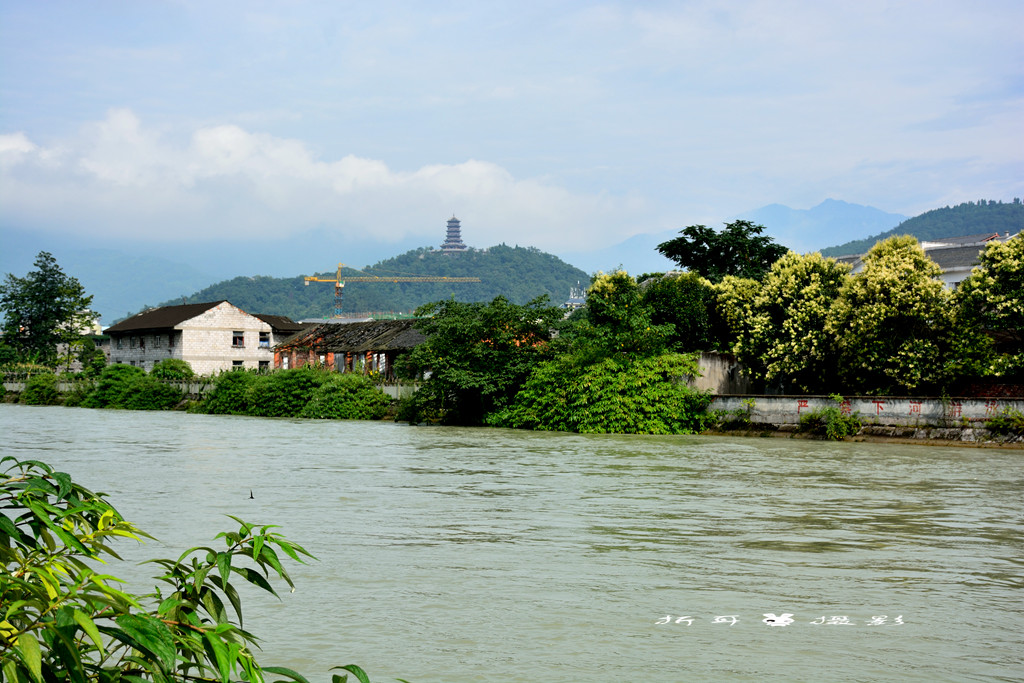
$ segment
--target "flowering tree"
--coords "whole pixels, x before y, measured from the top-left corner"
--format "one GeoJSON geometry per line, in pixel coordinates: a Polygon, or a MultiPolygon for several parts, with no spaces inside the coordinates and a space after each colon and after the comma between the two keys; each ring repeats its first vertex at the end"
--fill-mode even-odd
{"type": "Polygon", "coordinates": [[[749,319],[739,332],[736,354],[752,374],[770,384],[781,383],[784,387],[810,393],[834,390],[835,366],[835,350],[831,336],[825,332],[825,323],[832,305],[849,276],[849,267],[815,253],[803,255],[790,252],[773,264],[748,305],[749,319]]]}
{"type": "Polygon", "coordinates": [[[912,393],[943,388],[960,370],[963,359],[959,354],[963,341],[957,339],[950,303],[950,294],[939,278],[942,269],[929,259],[913,236],[896,236],[878,243],[864,256],[864,269],[847,280],[829,314],[825,326],[826,333],[835,337],[839,358],[838,374],[844,388],[849,391],[884,394],[912,393]]]}
{"type": "Polygon", "coordinates": [[[715,285],[717,312],[726,331],[727,345],[739,358],[745,354],[744,340],[749,337],[753,315],[752,304],[762,284],[757,280],[732,276],[727,276],[715,285]]]}
{"type": "Polygon", "coordinates": [[[1019,234],[1007,241],[990,243],[980,256],[980,262],[969,277],[960,284],[954,296],[958,317],[966,325],[974,325],[990,334],[996,341],[996,356],[987,371],[991,374],[1007,377],[1024,377],[1024,236],[1019,234]]]}

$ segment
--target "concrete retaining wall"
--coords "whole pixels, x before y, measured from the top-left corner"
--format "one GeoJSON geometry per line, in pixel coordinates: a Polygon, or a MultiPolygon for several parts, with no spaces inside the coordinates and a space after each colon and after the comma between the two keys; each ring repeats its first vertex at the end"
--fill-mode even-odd
{"type": "MultiPolygon", "coordinates": [[[[1008,409],[1024,412],[1024,399],[881,397],[845,397],[840,409],[847,414],[857,414],[865,425],[879,425],[917,427],[934,426],[944,427],[977,426],[1008,409]]],[[[752,423],[779,425],[797,425],[802,414],[836,405],[831,398],[818,396],[714,396],[711,406],[711,410],[738,411],[747,414],[752,423]]]]}
{"type": "Polygon", "coordinates": [[[751,390],[751,385],[749,379],[742,371],[742,367],[734,357],[728,354],[720,353],[702,353],[698,363],[702,375],[691,380],[689,384],[698,390],[707,391],[717,395],[738,394],[748,394],[751,390]]]}

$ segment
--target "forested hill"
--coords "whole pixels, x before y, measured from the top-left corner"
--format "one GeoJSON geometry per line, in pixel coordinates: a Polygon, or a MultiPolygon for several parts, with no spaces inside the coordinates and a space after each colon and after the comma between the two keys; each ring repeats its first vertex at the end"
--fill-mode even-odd
{"type": "Polygon", "coordinates": [[[853,241],[821,250],[823,256],[839,256],[865,253],[878,241],[896,235],[912,235],[920,241],[994,232],[1016,234],[1024,228],[1024,206],[1018,198],[1011,203],[988,200],[963,203],[953,207],[946,207],[929,211],[904,221],[892,229],[872,237],[853,241]]]}
{"type": "MultiPolygon", "coordinates": [[[[510,247],[503,244],[483,250],[472,250],[457,254],[444,254],[432,248],[421,248],[380,262],[362,271],[343,268],[344,275],[478,277],[481,283],[347,283],[344,289],[343,313],[380,312],[410,312],[420,305],[453,297],[461,301],[489,301],[500,294],[518,305],[546,293],[554,306],[568,299],[570,287],[589,283],[589,274],[533,247],[510,247]]],[[[332,283],[314,282],[305,287],[302,275],[290,278],[257,277],[238,277],[212,285],[186,298],[188,304],[226,299],[247,312],[284,315],[295,319],[331,317],[334,311],[334,287],[332,283]]],[[[314,273],[333,280],[336,270],[314,273]]],[[[184,303],[180,298],[160,305],[172,305],[184,303]]]]}

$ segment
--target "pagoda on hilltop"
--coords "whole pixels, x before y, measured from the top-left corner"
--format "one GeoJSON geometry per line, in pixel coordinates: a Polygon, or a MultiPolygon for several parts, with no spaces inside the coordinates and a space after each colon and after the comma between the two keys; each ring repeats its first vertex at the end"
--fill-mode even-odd
{"type": "Polygon", "coordinates": [[[469,248],[462,242],[461,235],[460,221],[453,215],[447,222],[447,227],[446,238],[441,247],[442,253],[458,253],[466,251],[469,248]]]}

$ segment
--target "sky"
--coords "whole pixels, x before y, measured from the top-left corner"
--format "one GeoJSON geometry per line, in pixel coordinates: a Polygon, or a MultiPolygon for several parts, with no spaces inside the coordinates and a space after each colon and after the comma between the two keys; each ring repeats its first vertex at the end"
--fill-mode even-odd
{"type": "Polygon", "coordinates": [[[824,2],[773,0],[645,2],[390,2],[218,0],[0,1],[0,227],[43,240],[89,236],[96,244],[188,248],[237,243],[310,254],[327,269],[345,255],[317,253],[316,234],[386,258],[413,244],[439,246],[448,217],[457,215],[469,245],[520,244],[555,253],[607,248],[633,236],[710,224],[774,203],[805,209],[830,197],[909,216],[965,201],[1024,197],[1024,4],[1018,0],[824,2]]]}

